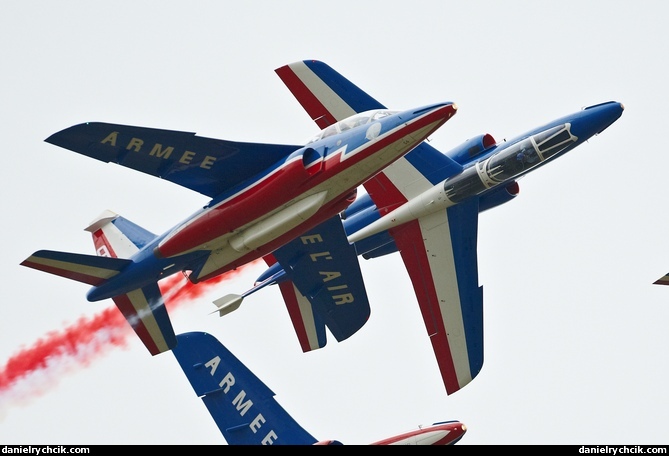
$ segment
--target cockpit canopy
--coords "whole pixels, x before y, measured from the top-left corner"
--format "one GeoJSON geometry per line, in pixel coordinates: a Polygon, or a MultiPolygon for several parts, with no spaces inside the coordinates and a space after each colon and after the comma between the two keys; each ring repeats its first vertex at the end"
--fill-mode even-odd
{"type": "Polygon", "coordinates": [[[392,111],[384,109],[372,110],[356,114],[327,127],[318,134],[309,140],[307,144],[315,142],[329,136],[343,132],[362,125],[368,124],[380,119],[397,113],[399,111],[392,111]]]}

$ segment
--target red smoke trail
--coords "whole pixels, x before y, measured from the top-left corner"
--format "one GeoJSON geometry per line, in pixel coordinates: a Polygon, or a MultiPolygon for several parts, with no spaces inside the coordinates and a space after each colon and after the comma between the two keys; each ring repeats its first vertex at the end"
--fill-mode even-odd
{"type": "MultiPolygon", "coordinates": [[[[65,374],[89,366],[92,361],[113,348],[125,346],[128,338],[135,335],[130,326],[117,308],[113,306],[92,317],[82,317],[74,324],[61,330],[51,331],[27,348],[23,348],[10,358],[0,372],[0,401],[3,405],[0,409],[0,420],[10,402],[16,405],[26,402],[46,393],[48,389],[53,389],[57,383],[54,379],[60,378],[65,374]],[[43,381],[46,374],[51,381],[43,381]]],[[[245,268],[241,268],[194,286],[178,273],[158,283],[169,311],[202,295],[213,286],[233,278],[245,268]]]]}

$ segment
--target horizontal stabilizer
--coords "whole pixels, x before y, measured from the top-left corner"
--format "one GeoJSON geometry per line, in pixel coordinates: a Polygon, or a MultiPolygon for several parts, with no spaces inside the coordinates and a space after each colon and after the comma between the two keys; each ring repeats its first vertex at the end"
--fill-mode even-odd
{"type": "Polygon", "coordinates": [[[158,284],[154,283],[126,294],[117,296],[112,299],[140,339],[152,355],[156,355],[174,348],[177,342],[175,333],[168,315],[158,284]]]}
{"type": "Polygon", "coordinates": [[[115,276],[129,264],[133,262],[131,260],[118,258],[104,257],[98,256],[45,250],[41,250],[36,252],[21,263],[21,265],[91,285],[97,286],[115,276]]]}
{"type": "Polygon", "coordinates": [[[311,445],[318,441],[298,424],[280,405],[274,398],[274,392],[269,388],[212,335],[200,332],[191,332],[177,335],[177,344],[173,352],[197,396],[201,397],[209,412],[229,445],[311,445]]]}
{"type": "MultiPolygon", "coordinates": [[[[157,282],[142,288],[114,297],[113,301],[152,355],[172,349],[176,343],[176,337],[168,315],[157,282]]],[[[133,261],[126,259],[43,250],[35,253],[21,263],[22,265],[91,285],[98,286],[116,275],[133,261]]]]}

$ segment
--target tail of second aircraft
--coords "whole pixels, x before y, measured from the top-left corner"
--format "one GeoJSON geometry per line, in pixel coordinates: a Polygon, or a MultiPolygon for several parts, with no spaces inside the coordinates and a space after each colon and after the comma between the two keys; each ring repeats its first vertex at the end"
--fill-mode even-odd
{"type": "MultiPolygon", "coordinates": [[[[112,212],[106,210],[85,229],[92,234],[97,256],[46,250],[36,252],[21,263],[22,265],[98,287],[119,274],[132,263],[131,257],[156,236],[152,233],[112,212]]],[[[176,337],[164,304],[163,298],[157,283],[153,283],[122,295],[114,296],[113,301],[152,355],[158,354],[171,349],[176,345],[176,337]]]]}

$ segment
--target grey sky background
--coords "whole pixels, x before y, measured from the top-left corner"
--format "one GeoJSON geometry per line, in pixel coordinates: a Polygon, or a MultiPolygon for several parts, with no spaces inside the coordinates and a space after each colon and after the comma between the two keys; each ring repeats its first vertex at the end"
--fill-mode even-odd
{"type": "MultiPolygon", "coordinates": [[[[164,232],[206,202],[206,197],[147,175],[87,158],[43,142],[49,135],[77,123],[98,121],[196,132],[203,136],[241,141],[298,144],[312,136],[318,129],[274,73],[275,68],[302,59],[324,60],[391,109],[405,109],[439,101],[456,101],[459,113],[431,137],[431,144],[443,152],[478,134],[490,133],[499,141],[591,104],[612,100],[625,103],[626,111],[608,130],[563,157],[521,179],[518,198],[481,215],[479,227],[479,272],[485,300],[485,363],[478,377],[460,392],[446,396],[409,279],[398,254],[361,263],[373,309],[369,322],[353,338],[302,354],[277,287],[261,291],[224,319],[210,314],[216,297],[246,290],[265,267],[257,263],[170,314],[177,332],[206,331],[216,336],[271,387],[282,404],[314,437],[361,445],[437,421],[459,419],[469,427],[460,444],[668,444],[669,288],[652,284],[669,270],[669,216],[664,208],[669,160],[664,141],[667,130],[669,34],[665,25],[669,7],[664,1],[477,1],[345,2],[282,1],[4,2],[0,7],[0,118],[3,147],[1,172],[3,224],[1,242],[0,366],[49,337],[113,306],[112,301],[86,302],[88,286],[19,266],[21,261],[40,248],[93,254],[91,236],[82,229],[103,210],[110,209],[156,233],[164,232]]],[[[124,346],[46,360],[46,367],[0,390],[0,444],[222,444],[226,443],[169,352],[152,358],[133,334],[124,346]]]]}

